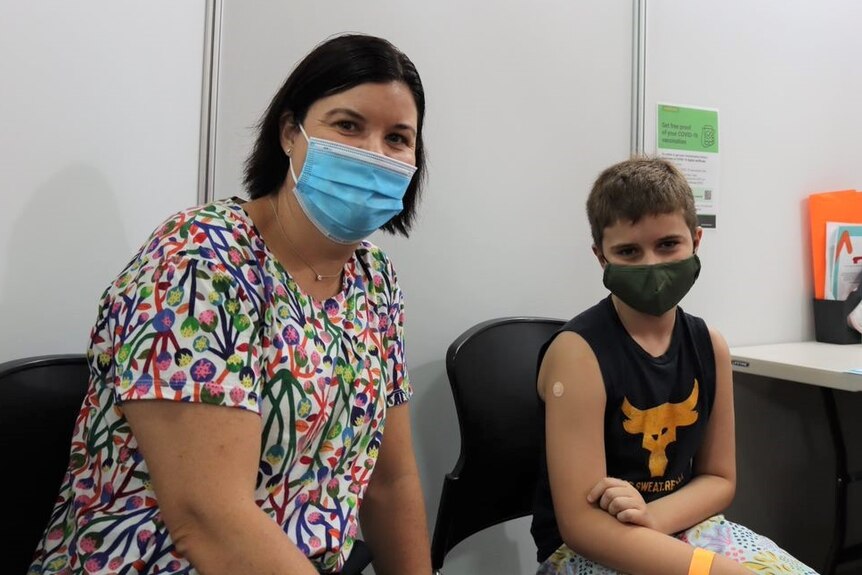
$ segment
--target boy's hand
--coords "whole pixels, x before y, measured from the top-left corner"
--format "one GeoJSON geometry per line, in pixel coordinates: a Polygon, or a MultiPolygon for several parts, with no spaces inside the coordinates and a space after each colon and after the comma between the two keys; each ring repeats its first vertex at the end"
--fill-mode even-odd
{"type": "Polygon", "coordinates": [[[607,477],[598,482],[587,495],[588,502],[597,503],[604,510],[621,522],[633,524],[655,529],[654,521],[641,494],[628,481],[607,477]]]}

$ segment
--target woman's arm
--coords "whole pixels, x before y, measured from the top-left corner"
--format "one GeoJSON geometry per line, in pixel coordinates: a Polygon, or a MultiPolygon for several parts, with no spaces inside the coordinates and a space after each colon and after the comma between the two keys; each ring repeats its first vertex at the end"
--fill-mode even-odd
{"type": "Polygon", "coordinates": [[[423,496],[413,450],[408,403],[387,408],[384,436],[376,465],[360,509],[360,518],[363,536],[372,551],[375,574],[382,575],[394,574],[403,575],[419,574],[424,575],[431,573],[430,553],[423,496]]]}
{"type": "Polygon", "coordinates": [[[716,370],[716,388],[715,399],[703,443],[694,462],[694,478],[684,488],[647,504],[655,523],[654,528],[664,533],[675,533],[690,527],[709,517],[721,512],[729,506],[735,494],[736,478],[735,447],[735,429],[732,378],[729,347],[721,334],[711,328],[710,333],[715,354],[716,370]]]}
{"type": "MultiPolygon", "coordinates": [[[[649,528],[623,522],[586,498],[593,487],[606,476],[603,426],[606,397],[598,363],[587,343],[577,334],[566,332],[558,336],[548,350],[539,373],[539,391],[546,404],[546,445],[549,475],[556,517],[562,538],[568,547],[586,558],[619,571],[636,575],[687,575],[693,548],[684,542],[649,528]]],[[[751,574],[744,567],[724,557],[716,557],[711,570],[712,575],[751,574]]]]}
{"type": "Polygon", "coordinates": [[[202,575],[263,574],[317,575],[317,571],[275,522],[255,504],[254,491],[259,459],[261,435],[260,416],[247,410],[202,404],[181,403],[162,400],[126,401],[122,406],[148,468],[161,513],[176,548],[202,575]]]}

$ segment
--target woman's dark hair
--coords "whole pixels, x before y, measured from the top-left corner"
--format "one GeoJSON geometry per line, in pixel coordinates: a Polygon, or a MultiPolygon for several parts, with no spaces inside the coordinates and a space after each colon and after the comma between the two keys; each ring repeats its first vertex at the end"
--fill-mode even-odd
{"type": "Polygon", "coordinates": [[[298,124],[303,122],[310,107],[319,99],[345,91],[363,83],[387,83],[396,81],[405,83],[412,93],[417,110],[418,121],[415,148],[416,171],[405,193],[403,211],[380,228],[390,233],[399,233],[407,237],[413,222],[425,174],[425,158],[422,132],[425,107],[424,92],[418,72],[407,56],[385,39],[367,35],[350,34],[333,37],[319,45],[298,64],[274,97],[258,125],[258,135],[252,152],[246,161],[244,182],[249,196],[253,199],[276,193],[287,175],[290,159],[283,151],[280,140],[281,121],[285,113],[289,113],[293,122],[298,124]]]}

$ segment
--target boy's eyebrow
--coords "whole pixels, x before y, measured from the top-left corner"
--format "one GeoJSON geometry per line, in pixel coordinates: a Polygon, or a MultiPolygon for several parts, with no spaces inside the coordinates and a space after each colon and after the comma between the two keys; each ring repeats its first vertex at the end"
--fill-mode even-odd
{"type": "MultiPolygon", "coordinates": [[[[626,248],[638,247],[640,244],[636,242],[623,242],[625,243],[611,244],[610,249],[616,250],[626,248]]],[[[669,234],[658,239],[655,243],[660,243],[671,240],[679,240],[684,238],[684,234],[669,234]]]]}
{"type": "Polygon", "coordinates": [[[659,242],[661,242],[669,240],[678,240],[684,237],[682,234],[670,234],[668,235],[663,237],[659,239],[659,242]]]}
{"type": "Polygon", "coordinates": [[[612,244],[609,249],[616,250],[624,248],[637,247],[638,247],[638,244],[629,242],[630,243],[624,243],[612,244]]]}

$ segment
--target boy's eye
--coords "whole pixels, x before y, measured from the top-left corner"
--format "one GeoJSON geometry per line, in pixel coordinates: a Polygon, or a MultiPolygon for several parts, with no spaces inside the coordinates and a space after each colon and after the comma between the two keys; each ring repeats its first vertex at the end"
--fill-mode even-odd
{"type": "Polygon", "coordinates": [[[666,250],[673,249],[680,244],[680,240],[667,240],[660,243],[659,247],[666,250]]]}
{"type": "Polygon", "coordinates": [[[617,250],[617,255],[621,257],[628,257],[632,256],[636,254],[636,249],[632,247],[625,247],[617,250]]]}

